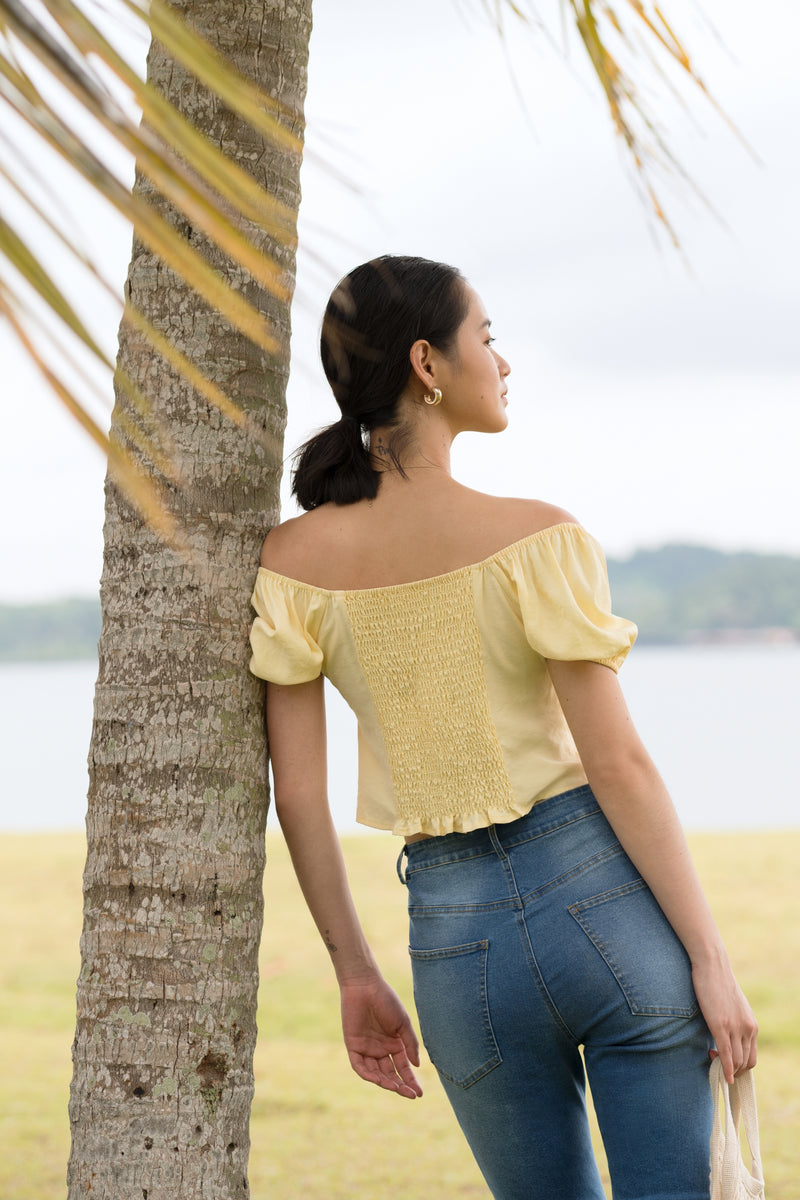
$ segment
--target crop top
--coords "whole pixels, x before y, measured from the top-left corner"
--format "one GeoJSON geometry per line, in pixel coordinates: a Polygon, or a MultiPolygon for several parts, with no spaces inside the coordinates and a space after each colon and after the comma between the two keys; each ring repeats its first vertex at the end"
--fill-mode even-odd
{"type": "Polygon", "coordinates": [[[251,670],[258,676],[281,685],[302,684],[324,674],[341,693],[357,716],[359,753],[357,821],[402,835],[461,832],[517,819],[539,801],[586,782],[580,760],[547,671],[546,660],[589,660],[618,670],[636,636],[636,625],[612,614],[605,560],[598,543],[577,523],[561,523],[525,537],[480,562],[415,582],[358,590],[326,590],[259,568],[252,603],[258,614],[251,629],[251,670]]]}

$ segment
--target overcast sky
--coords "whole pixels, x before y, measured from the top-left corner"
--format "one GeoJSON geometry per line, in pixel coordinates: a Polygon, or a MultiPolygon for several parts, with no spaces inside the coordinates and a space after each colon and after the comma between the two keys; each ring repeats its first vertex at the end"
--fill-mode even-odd
{"type": "MultiPolygon", "coordinates": [[[[453,464],[461,480],[489,491],[542,497],[575,512],[613,555],[677,540],[800,554],[800,339],[798,335],[798,253],[800,84],[794,58],[800,39],[800,14],[793,0],[763,0],[757,8],[744,0],[706,0],[701,9],[687,0],[670,0],[665,7],[691,50],[709,89],[758,154],[756,162],[702,97],[688,93],[692,114],[664,107],[669,143],[717,215],[685,187],[665,182],[661,194],[682,239],[685,259],[675,253],[647,216],[599,95],[574,41],[567,60],[541,33],[510,23],[504,48],[482,15],[479,0],[408,0],[401,6],[341,0],[317,4],[309,73],[308,146],[301,217],[300,255],[286,452],[337,414],[319,368],[316,341],[321,309],[339,275],[376,253],[415,253],[452,262],[463,270],[488,306],[499,351],[511,362],[509,430],[491,439],[469,434],[459,441],[453,464]],[[322,164],[327,159],[345,171],[354,188],[341,185],[322,164]]],[[[0,333],[4,419],[0,459],[2,524],[0,601],[92,593],[100,575],[103,464],[25,364],[6,333],[0,333]]],[[[131,235],[65,181],[60,189],[114,280],[123,281],[131,235]]],[[[111,309],[97,316],[102,335],[113,345],[111,309]]],[[[540,0],[542,16],[558,10],[557,0],[540,0]]]]}

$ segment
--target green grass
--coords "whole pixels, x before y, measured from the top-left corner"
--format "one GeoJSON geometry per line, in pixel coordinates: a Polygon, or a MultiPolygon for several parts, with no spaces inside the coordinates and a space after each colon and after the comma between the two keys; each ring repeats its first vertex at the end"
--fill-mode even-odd
{"type": "MultiPolygon", "coordinates": [[[[409,1103],[360,1082],[350,1070],[339,1039],[337,994],[327,958],[306,912],[280,837],[269,835],[266,886],[267,913],[262,947],[259,1025],[250,1178],[254,1200],[344,1200],[351,1197],[403,1196],[407,1200],[451,1200],[488,1197],[429,1065],[423,1065],[424,1099],[409,1103]]],[[[0,1196],[12,1200],[43,1200],[63,1196],[68,1143],[67,1106],[81,904],[82,837],[76,834],[4,835],[0,849],[0,910],[6,914],[0,976],[0,1127],[6,1153],[0,1157],[0,1196]]],[[[696,835],[691,839],[694,855],[743,984],[755,1006],[761,1026],[761,1055],[757,1076],[763,1152],[770,1200],[796,1200],[798,1189],[797,1129],[800,1125],[800,928],[797,915],[800,830],[786,833],[696,835]]],[[[345,841],[353,888],[370,938],[387,976],[410,1007],[403,891],[393,869],[399,843],[387,837],[355,837],[345,841]]]]}

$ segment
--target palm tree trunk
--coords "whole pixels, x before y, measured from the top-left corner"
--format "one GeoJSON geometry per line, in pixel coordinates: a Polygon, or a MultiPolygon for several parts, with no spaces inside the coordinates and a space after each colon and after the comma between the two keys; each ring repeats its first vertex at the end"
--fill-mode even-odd
{"type": "MultiPolygon", "coordinates": [[[[165,547],[108,480],[102,585],[103,625],[91,747],[84,922],[70,1111],[73,1139],[69,1168],[69,1196],[140,1200],[246,1198],[262,898],[267,782],[262,690],[247,670],[248,600],[264,532],[277,518],[289,352],[289,306],[266,296],[190,228],[184,234],[270,318],[283,347],[271,360],[207,307],[139,242],[134,242],[127,287],[131,300],[272,437],[272,450],[222,417],[123,324],[118,361],[151,400],[185,479],[171,500],[191,550],[189,558],[165,547]]],[[[186,0],[173,4],[246,75],[255,79],[290,112],[302,114],[312,0],[261,0],[244,5],[227,0],[186,0]]],[[[299,202],[299,155],[275,150],[153,43],[147,76],[190,120],[295,211],[299,202]]],[[[294,283],[294,245],[275,246],[260,236],[294,283]]],[[[123,441],[131,408],[119,393],[111,429],[123,441]]],[[[177,225],[161,196],[150,199],[177,225]]],[[[302,115],[286,122],[302,134],[302,115]]],[[[150,195],[146,181],[137,177],[136,187],[150,195]]],[[[142,470],[156,469],[140,454],[142,470]]]]}

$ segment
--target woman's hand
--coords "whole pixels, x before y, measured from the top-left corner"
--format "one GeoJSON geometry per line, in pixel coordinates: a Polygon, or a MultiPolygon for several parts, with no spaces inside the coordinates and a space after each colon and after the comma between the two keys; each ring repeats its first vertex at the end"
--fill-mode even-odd
{"type": "Polygon", "coordinates": [[[692,964],[692,977],[697,1000],[716,1045],[726,1080],[732,1082],[735,1074],[755,1065],[757,1026],[751,1008],[735,980],[724,946],[695,873],[683,833],[665,787],[635,731],[615,674],[603,665],[589,662],[549,662],[548,669],[592,790],[626,852],[640,872],[684,946],[692,964]]]}
{"type": "Polygon", "coordinates": [[[420,1066],[418,1041],[407,1013],[396,994],[380,976],[370,979],[341,982],[341,1008],[344,1039],[351,1065],[361,1078],[410,1099],[423,1095],[411,1065],[420,1066]]]}
{"type": "Polygon", "coordinates": [[[735,1075],[755,1066],[757,1057],[757,1040],[758,1026],[749,1004],[736,981],[726,956],[722,961],[693,963],[692,973],[694,989],[699,1005],[717,1048],[709,1053],[711,1057],[720,1057],[724,1076],[731,1085],[735,1075]]]}

